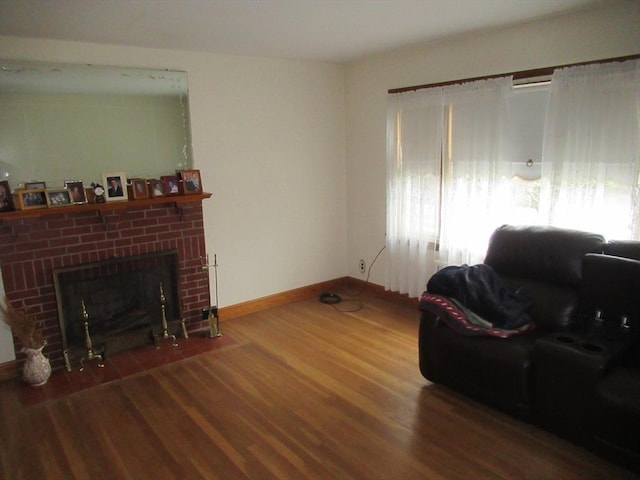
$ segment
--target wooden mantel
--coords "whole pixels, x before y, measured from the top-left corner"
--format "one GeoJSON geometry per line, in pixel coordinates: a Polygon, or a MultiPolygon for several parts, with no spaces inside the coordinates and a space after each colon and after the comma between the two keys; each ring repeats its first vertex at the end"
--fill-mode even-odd
{"type": "Polygon", "coordinates": [[[154,205],[161,205],[174,204],[177,209],[180,209],[181,205],[189,203],[200,202],[211,197],[211,193],[202,192],[202,193],[183,195],[176,195],[143,199],[139,199],[123,201],[115,201],[103,203],[92,203],[55,207],[26,209],[0,213],[0,223],[52,216],[53,215],[81,213],[95,211],[100,215],[105,211],[123,210],[154,205]]]}

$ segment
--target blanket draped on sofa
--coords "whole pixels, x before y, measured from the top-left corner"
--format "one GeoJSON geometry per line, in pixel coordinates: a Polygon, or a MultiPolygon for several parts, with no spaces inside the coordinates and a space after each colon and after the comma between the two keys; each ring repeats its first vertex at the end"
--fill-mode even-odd
{"type": "Polygon", "coordinates": [[[443,317],[443,321],[459,333],[468,334],[484,334],[505,337],[533,328],[533,324],[528,310],[533,306],[533,300],[520,292],[513,292],[506,286],[491,267],[485,264],[470,266],[466,265],[445,267],[431,277],[427,285],[427,290],[420,299],[420,308],[431,311],[443,317]],[[493,322],[486,321],[489,317],[493,322]]]}

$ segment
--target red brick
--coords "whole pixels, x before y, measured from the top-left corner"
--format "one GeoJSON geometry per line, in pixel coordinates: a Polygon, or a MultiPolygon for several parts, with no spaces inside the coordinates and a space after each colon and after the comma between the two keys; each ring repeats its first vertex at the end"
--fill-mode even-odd
{"type": "Polygon", "coordinates": [[[131,221],[136,222],[144,220],[147,216],[148,210],[146,209],[140,209],[142,210],[130,211],[127,217],[127,219],[131,221]]]}
{"type": "Polygon", "coordinates": [[[30,252],[39,250],[43,250],[49,248],[49,242],[47,238],[35,241],[26,240],[21,242],[16,251],[26,251],[30,252]]]}
{"type": "MultiPolygon", "coordinates": [[[[170,214],[168,210],[163,208],[164,209],[149,210],[145,212],[145,218],[147,219],[151,219],[164,217],[168,217],[170,214]]],[[[175,214],[170,216],[176,217],[175,216],[175,214]]]]}
{"type": "Polygon", "coordinates": [[[15,305],[27,305],[36,311],[48,343],[46,350],[54,369],[63,367],[57,306],[52,279],[52,269],[108,259],[117,256],[128,256],[166,250],[175,250],[179,251],[180,265],[181,297],[190,331],[202,330],[208,326],[200,317],[200,309],[209,302],[206,272],[202,270],[201,256],[206,254],[201,204],[182,205],[181,212],[172,205],[157,205],[126,210],[117,209],[104,211],[98,214],[92,211],[56,215],[27,221],[22,220],[11,225],[0,225],[0,241],[3,245],[0,258],[7,296],[15,305]]]}

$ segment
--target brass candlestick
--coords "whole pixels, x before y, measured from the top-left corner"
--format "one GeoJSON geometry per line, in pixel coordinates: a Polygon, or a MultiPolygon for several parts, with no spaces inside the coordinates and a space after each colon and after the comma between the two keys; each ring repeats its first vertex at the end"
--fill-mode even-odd
{"type": "Polygon", "coordinates": [[[88,320],[89,316],[85,304],[84,299],[81,300],[82,308],[82,313],[81,313],[84,325],[85,341],[86,351],[87,349],[86,357],[82,357],[80,363],[80,371],[84,371],[84,362],[87,361],[97,360],[97,366],[101,368],[104,367],[103,358],[101,354],[97,354],[93,352],[93,347],[91,337],[90,337],[88,320]]]}
{"type": "Polygon", "coordinates": [[[162,283],[160,283],[160,298],[161,306],[162,328],[162,336],[156,335],[154,337],[155,342],[158,349],[159,347],[159,340],[163,341],[170,340],[172,341],[171,345],[174,347],[178,347],[176,336],[168,333],[168,326],[166,318],[166,298],[164,292],[162,283]]]}

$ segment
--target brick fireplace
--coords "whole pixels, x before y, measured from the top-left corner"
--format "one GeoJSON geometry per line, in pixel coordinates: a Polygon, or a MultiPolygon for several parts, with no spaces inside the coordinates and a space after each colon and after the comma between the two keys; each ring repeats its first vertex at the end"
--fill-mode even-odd
{"type": "MultiPolygon", "coordinates": [[[[141,256],[169,251],[177,252],[178,302],[182,308],[181,317],[167,320],[185,320],[187,332],[195,332],[207,328],[208,322],[201,318],[201,309],[209,305],[208,272],[202,268],[202,258],[206,257],[201,199],[208,198],[207,194],[202,196],[178,197],[176,201],[158,199],[138,202],[132,201],[117,205],[90,205],[44,209],[41,213],[12,212],[0,215],[0,263],[7,299],[17,309],[28,309],[35,317],[47,342],[45,351],[54,369],[63,368],[62,338],[54,282],[54,271],[66,268],[127,257],[141,256]]],[[[19,365],[24,361],[23,355],[16,354],[19,365]]],[[[16,353],[22,347],[15,343],[16,353]]]]}

